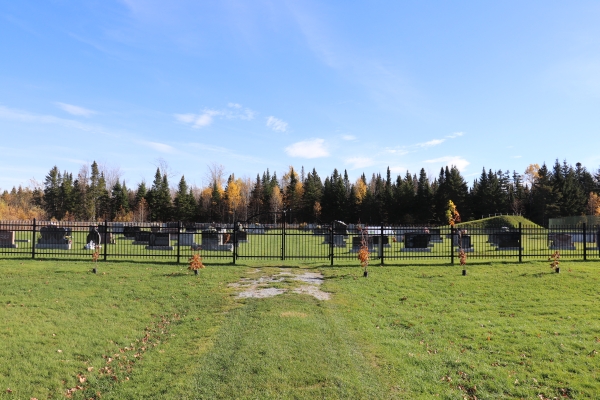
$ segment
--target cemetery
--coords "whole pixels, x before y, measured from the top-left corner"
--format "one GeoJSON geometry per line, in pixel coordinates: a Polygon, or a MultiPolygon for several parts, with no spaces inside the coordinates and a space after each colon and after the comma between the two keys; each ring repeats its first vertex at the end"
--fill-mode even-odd
{"type": "Polygon", "coordinates": [[[340,221],[308,227],[291,224],[264,225],[252,223],[220,224],[192,224],[168,223],[164,224],[148,223],[128,224],[103,222],[97,223],[84,222],[74,223],[39,221],[24,221],[0,232],[0,257],[66,258],[79,259],[89,256],[92,242],[94,251],[98,250],[101,258],[106,261],[112,258],[162,258],[181,262],[197,251],[206,259],[229,259],[233,264],[246,259],[321,259],[331,262],[343,262],[354,259],[360,245],[361,231],[368,232],[368,248],[374,258],[383,263],[392,264],[418,258],[437,259],[454,262],[460,249],[469,254],[471,259],[496,259],[500,257],[519,260],[547,258],[554,250],[560,250],[562,258],[585,259],[600,258],[596,228],[586,229],[585,236],[582,227],[559,230],[527,225],[519,226],[478,227],[473,225],[451,231],[449,226],[373,226],[365,227],[340,221]]]}

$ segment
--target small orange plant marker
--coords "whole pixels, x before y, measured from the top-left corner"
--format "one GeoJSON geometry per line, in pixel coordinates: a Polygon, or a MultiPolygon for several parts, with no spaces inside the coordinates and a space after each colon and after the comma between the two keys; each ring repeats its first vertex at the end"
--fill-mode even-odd
{"type": "MultiPolygon", "coordinates": [[[[450,199],[448,210],[446,211],[446,215],[449,223],[452,228],[454,228],[456,223],[461,221],[460,215],[454,203],[450,199]]],[[[458,230],[458,237],[459,255],[460,265],[463,266],[463,275],[466,275],[466,271],[465,267],[467,258],[466,254],[462,246],[462,230],[458,230]]]]}
{"type": "Polygon", "coordinates": [[[201,256],[199,254],[195,254],[187,261],[189,261],[189,265],[188,269],[194,271],[195,275],[197,275],[199,269],[205,268],[205,267],[202,262],[201,256]]]}
{"type": "Polygon", "coordinates": [[[98,258],[99,258],[99,251],[97,248],[92,255],[92,259],[94,263],[93,273],[96,273],[97,271],[96,267],[98,258]]]}
{"type": "Polygon", "coordinates": [[[368,276],[368,272],[367,268],[370,260],[370,254],[368,248],[368,232],[366,228],[361,228],[361,244],[360,248],[358,252],[358,258],[362,267],[364,268],[364,272],[363,276],[366,277],[368,276]]]}
{"type": "Polygon", "coordinates": [[[560,260],[559,262],[560,256],[560,254],[558,250],[556,250],[548,259],[548,261],[551,261],[550,266],[552,268],[556,271],[555,272],[559,273],[560,269],[559,268],[560,260]]]}

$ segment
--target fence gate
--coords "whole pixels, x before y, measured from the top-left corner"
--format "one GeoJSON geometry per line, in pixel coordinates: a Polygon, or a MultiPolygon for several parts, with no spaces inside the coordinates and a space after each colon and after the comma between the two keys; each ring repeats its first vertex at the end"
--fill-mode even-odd
{"type": "Polygon", "coordinates": [[[330,259],[332,255],[330,241],[325,239],[323,235],[318,235],[305,224],[296,224],[291,222],[293,215],[289,209],[279,212],[269,212],[257,214],[244,221],[237,222],[234,227],[234,259],[277,259],[281,260],[292,259],[330,259]]]}

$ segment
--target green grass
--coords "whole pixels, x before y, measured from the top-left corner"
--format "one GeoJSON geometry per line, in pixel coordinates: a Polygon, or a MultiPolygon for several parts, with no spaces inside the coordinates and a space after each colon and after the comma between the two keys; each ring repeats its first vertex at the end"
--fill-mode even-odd
{"type": "MultiPolygon", "coordinates": [[[[92,262],[0,260],[0,399],[64,398],[70,388],[82,387],[72,393],[72,398],[132,399],[253,398],[404,398],[508,398],[594,398],[600,391],[600,331],[597,262],[562,262],[560,275],[552,272],[547,263],[474,263],[467,265],[468,275],[463,277],[459,266],[416,264],[402,267],[370,266],[369,278],[362,278],[361,267],[330,267],[319,263],[305,264],[250,262],[241,266],[211,265],[195,276],[181,264],[98,263],[98,274],[91,274],[92,262]],[[321,301],[307,295],[289,293],[266,299],[237,298],[237,289],[227,285],[248,278],[276,275],[282,271],[294,273],[321,271],[325,277],[322,290],[332,293],[331,301],[321,301]]],[[[299,284],[288,278],[269,286],[289,289],[299,284]]]]}

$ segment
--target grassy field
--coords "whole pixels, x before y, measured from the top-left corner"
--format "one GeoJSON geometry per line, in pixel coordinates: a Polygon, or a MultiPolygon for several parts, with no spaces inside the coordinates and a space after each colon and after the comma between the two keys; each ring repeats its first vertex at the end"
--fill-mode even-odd
{"type": "Polygon", "coordinates": [[[195,276],[182,265],[121,262],[98,263],[98,274],[91,274],[93,263],[28,260],[0,260],[0,399],[93,398],[111,399],[276,398],[398,398],[403,399],[428,398],[595,398],[600,391],[600,304],[598,262],[562,262],[560,275],[552,272],[547,263],[469,263],[467,276],[461,276],[460,266],[414,264],[400,267],[372,266],[368,278],[363,278],[361,268],[308,264],[256,262],[241,266],[210,265],[195,276]],[[307,271],[324,275],[320,289],[331,294],[330,301],[292,292],[303,283],[291,278],[307,271]],[[258,288],[288,290],[284,294],[267,298],[242,298],[236,283],[259,282],[258,288]]]}

